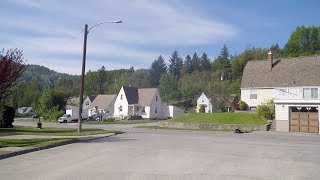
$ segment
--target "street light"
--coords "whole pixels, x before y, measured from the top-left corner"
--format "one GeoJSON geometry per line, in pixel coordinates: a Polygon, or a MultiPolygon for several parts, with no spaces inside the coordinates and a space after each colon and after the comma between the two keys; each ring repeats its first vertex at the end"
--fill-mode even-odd
{"type": "Polygon", "coordinates": [[[116,21],[108,21],[100,23],[97,24],[93,26],[88,29],[88,25],[86,24],[85,23],[84,36],[83,54],[82,69],[81,83],[80,98],[79,110],[78,127],[78,132],[81,132],[82,122],[82,111],[83,99],[84,89],[85,71],[86,53],[87,39],[87,35],[88,35],[90,30],[95,27],[106,23],[124,23],[120,20],[116,21]]]}

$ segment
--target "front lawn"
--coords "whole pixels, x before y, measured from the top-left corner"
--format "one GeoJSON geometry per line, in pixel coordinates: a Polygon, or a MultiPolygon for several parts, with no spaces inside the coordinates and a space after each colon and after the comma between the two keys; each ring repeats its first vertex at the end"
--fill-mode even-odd
{"type": "Polygon", "coordinates": [[[67,139],[63,138],[65,139],[0,139],[0,148],[11,147],[24,147],[28,146],[33,147],[40,147],[45,146],[50,144],[54,144],[71,140],[72,139],[67,139]]]}
{"type": "Polygon", "coordinates": [[[177,122],[196,123],[208,123],[227,124],[255,124],[262,125],[266,124],[266,121],[260,118],[257,114],[247,113],[188,113],[181,115],[167,121],[177,122]]]}
{"type": "Polygon", "coordinates": [[[45,127],[41,129],[35,129],[34,127],[28,126],[15,126],[12,128],[0,128],[0,134],[7,134],[26,135],[38,135],[57,136],[79,136],[94,135],[98,134],[115,133],[122,133],[119,131],[112,130],[94,129],[84,129],[79,133],[78,134],[77,129],[69,128],[61,128],[49,127],[45,127]]]}

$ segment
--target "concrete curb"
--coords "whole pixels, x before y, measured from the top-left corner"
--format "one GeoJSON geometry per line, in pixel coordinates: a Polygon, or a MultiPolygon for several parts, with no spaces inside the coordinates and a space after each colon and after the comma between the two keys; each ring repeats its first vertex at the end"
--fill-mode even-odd
{"type": "Polygon", "coordinates": [[[108,135],[104,136],[86,137],[84,137],[72,139],[68,141],[60,142],[44,146],[40,147],[33,148],[17,151],[4,154],[1,154],[0,156],[0,160],[3,159],[28,153],[38,151],[52,148],[65,145],[74,143],[78,142],[82,142],[96,139],[108,137],[115,135],[117,134],[115,133],[108,133],[108,135]]]}

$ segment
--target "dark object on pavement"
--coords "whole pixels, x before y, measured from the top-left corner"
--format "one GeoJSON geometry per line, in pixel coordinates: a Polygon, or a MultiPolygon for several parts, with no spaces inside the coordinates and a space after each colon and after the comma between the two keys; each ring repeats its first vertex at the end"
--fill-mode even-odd
{"type": "Polygon", "coordinates": [[[37,129],[41,129],[42,127],[42,123],[37,123],[37,129]]]}
{"type": "Polygon", "coordinates": [[[245,133],[239,129],[235,129],[235,133],[245,133]]]}

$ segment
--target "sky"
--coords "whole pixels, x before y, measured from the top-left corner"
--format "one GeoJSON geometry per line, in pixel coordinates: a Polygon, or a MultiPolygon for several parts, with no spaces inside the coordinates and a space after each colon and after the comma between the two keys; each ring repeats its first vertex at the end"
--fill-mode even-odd
{"type": "Polygon", "coordinates": [[[89,31],[87,45],[86,71],[100,69],[103,65],[108,70],[133,67],[137,69],[142,68],[149,68],[152,62],[161,54],[168,64],[172,51],[177,50],[183,59],[187,54],[192,55],[195,51],[200,56],[205,52],[212,61],[218,56],[223,44],[227,45],[231,54],[240,53],[249,47],[259,47],[266,48],[277,42],[282,48],[297,26],[319,26],[320,12],[319,14],[320,0],[271,0],[267,1],[257,0],[142,0],[70,0],[66,1],[60,0],[2,0],[0,6],[0,49],[22,49],[27,64],[35,64],[45,66],[58,72],[78,75],[81,73],[83,45],[84,25],[88,24],[89,28],[99,23],[122,20],[123,24],[105,23],[94,27],[89,31]]]}

